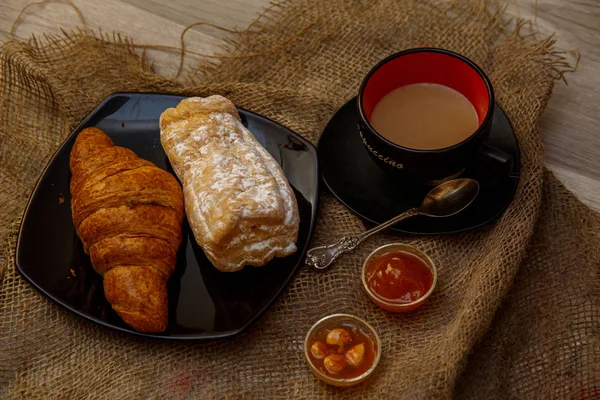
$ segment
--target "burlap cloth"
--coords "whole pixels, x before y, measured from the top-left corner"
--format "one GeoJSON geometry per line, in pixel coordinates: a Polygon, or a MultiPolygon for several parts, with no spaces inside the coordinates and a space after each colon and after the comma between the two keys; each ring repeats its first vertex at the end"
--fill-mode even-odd
{"type": "MultiPolygon", "coordinates": [[[[411,399],[442,398],[587,399],[600,397],[600,217],[583,205],[544,169],[539,121],[564,62],[552,50],[552,42],[523,34],[486,2],[377,1],[297,0],[274,7],[248,29],[227,42],[220,64],[202,62],[186,85],[154,74],[139,52],[120,39],[97,38],[81,32],[29,42],[9,41],[1,47],[0,88],[1,240],[10,242],[0,267],[0,398],[94,398],[126,399],[149,398],[342,398],[411,399]],[[512,119],[521,146],[523,169],[519,189],[511,206],[499,221],[465,234],[428,237],[381,235],[339,261],[327,274],[303,268],[274,306],[250,330],[234,339],[195,343],[146,340],[95,325],[53,304],[24,281],[16,271],[13,259],[15,217],[21,215],[33,186],[49,157],[74,126],[104,97],[114,91],[148,91],[197,95],[222,94],[244,107],[272,118],[315,142],[333,112],[356,93],[361,78],[379,59],[399,50],[423,45],[447,48],[467,55],[482,66],[493,82],[498,102],[512,119]],[[318,318],[334,312],[348,312],[364,317],[374,325],[383,340],[383,357],[375,375],[358,387],[342,390],[326,386],[312,376],[303,359],[302,345],[305,333],[318,318]],[[428,304],[413,315],[393,315],[372,305],[359,285],[359,268],[364,256],[379,244],[394,240],[413,244],[429,253],[439,267],[439,286],[428,304]]],[[[325,243],[336,237],[364,230],[363,223],[324,190],[313,244],[325,243]]]]}

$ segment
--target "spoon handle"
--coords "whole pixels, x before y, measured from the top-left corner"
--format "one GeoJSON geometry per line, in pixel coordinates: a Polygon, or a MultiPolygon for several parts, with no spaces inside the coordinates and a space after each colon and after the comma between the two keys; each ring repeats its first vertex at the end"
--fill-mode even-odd
{"type": "Polygon", "coordinates": [[[395,224],[405,219],[422,214],[418,208],[413,208],[361,234],[343,237],[337,242],[330,245],[320,246],[313,248],[308,251],[305,263],[317,269],[325,269],[343,254],[354,249],[364,240],[374,234],[386,229],[395,224]]]}
{"type": "Polygon", "coordinates": [[[369,230],[361,234],[357,235],[360,239],[359,243],[374,234],[384,230],[394,225],[399,222],[404,220],[421,214],[420,208],[412,208],[385,222],[381,224],[376,226],[369,230]]]}

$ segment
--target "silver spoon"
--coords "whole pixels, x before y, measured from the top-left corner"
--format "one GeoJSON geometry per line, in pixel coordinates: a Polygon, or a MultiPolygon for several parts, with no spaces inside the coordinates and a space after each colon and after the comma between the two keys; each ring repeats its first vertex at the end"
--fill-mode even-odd
{"type": "Polygon", "coordinates": [[[344,253],[353,250],[363,241],[372,235],[388,228],[401,221],[414,216],[423,215],[433,217],[446,217],[454,215],[460,212],[470,205],[476,197],[479,191],[479,185],[477,181],[471,179],[463,178],[448,181],[437,186],[428,193],[419,207],[410,209],[399,215],[361,234],[344,237],[334,244],[312,248],[308,251],[305,263],[318,269],[325,269],[344,253]]]}

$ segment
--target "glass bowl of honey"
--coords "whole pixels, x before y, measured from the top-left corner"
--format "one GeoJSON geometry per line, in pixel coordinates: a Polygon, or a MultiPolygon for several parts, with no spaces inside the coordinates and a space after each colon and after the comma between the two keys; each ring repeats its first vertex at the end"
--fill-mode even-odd
{"type": "Polygon", "coordinates": [[[304,349],[306,361],[315,376],[324,382],[333,386],[344,387],[355,385],[365,380],[372,374],[380,360],[381,354],[380,348],[381,344],[379,336],[371,325],[365,321],[355,316],[347,314],[334,314],[323,318],[315,323],[306,335],[304,349]]]}
{"type": "Polygon", "coordinates": [[[383,309],[394,312],[407,312],[412,311],[424,304],[433,292],[437,282],[437,271],[434,263],[427,254],[411,246],[399,243],[391,243],[375,249],[365,260],[362,270],[361,277],[364,289],[372,301],[383,309]]]}

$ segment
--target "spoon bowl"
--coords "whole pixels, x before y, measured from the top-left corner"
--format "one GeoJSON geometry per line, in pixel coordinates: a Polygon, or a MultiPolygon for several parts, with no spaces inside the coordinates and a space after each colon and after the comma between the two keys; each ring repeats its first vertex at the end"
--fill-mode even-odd
{"type": "Polygon", "coordinates": [[[427,194],[419,208],[421,214],[433,217],[448,217],[456,214],[460,212],[470,205],[475,199],[479,193],[480,187],[479,183],[473,179],[463,178],[448,181],[439,185],[434,188],[427,194]]]}

